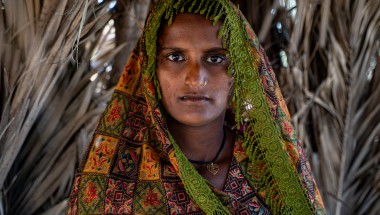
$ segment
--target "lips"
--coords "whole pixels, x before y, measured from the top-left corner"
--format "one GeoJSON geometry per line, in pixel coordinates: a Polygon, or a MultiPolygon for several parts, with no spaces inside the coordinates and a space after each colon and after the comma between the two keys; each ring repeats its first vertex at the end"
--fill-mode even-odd
{"type": "Polygon", "coordinates": [[[185,95],[178,98],[182,101],[197,102],[201,102],[208,101],[211,99],[206,96],[202,95],[185,95]]]}

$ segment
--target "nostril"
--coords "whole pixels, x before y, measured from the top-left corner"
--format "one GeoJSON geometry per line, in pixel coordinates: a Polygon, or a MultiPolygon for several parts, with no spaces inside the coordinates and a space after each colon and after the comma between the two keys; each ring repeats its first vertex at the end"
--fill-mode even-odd
{"type": "Polygon", "coordinates": [[[207,81],[205,72],[203,68],[201,66],[197,65],[192,65],[194,66],[189,66],[188,71],[186,75],[185,83],[188,85],[191,85],[195,87],[203,87],[207,85],[207,81]]]}

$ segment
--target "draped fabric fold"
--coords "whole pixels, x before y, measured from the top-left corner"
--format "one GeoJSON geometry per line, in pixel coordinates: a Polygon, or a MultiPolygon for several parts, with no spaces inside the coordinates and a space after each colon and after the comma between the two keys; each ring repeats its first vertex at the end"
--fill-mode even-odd
{"type": "Polygon", "coordinates": [[[136,47],[131,54],[113,95],[101,119],[76,175],[68,207],[67,214],[252,214],[325,214],[323,204],[301,145],[290,122],[289,114],[270,64],[253,31],[239,10],[227,0],[178,0],[166,0],[157,2],[149,13],[143,33],[136,47]],[[229,52],[231,63],[228,72],[232,75],[234,82],[233,98],[226,115],[226,125],[235,131],[235,144],[231,164],[224,189],[220,190],[215,188],[202,177],[187,159],[172,137],[167,127],[165,111],[160,102],[161,97],[159,85],[156,74],[157,39],[160,27],[165,23],[171,23],[175,15],[182,12],[197,13],[216,23],[223,23],[219,34],[229,52]]]}

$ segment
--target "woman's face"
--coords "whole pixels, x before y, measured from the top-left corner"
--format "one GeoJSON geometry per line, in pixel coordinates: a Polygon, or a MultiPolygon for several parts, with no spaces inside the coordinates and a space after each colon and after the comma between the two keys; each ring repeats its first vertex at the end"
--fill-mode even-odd
{"type": "Polygon", "coordinates": [[[199,15],[186,13],[181,13],[176,16],[172,24],[163,28],[158,41],[157,70],[158,78],[162,94],[162,103],[165,109],[172,118],[182,124],[190,126],[202,126],[213,122],[224,121],[224,117],[225,111],[228,105],[232,83],[232,77],[226,73],[229,65],[228,51],[222,47],[222,39],[216,38],[220,27],[220,23],[214,26],[210,21],[199,15]]]}

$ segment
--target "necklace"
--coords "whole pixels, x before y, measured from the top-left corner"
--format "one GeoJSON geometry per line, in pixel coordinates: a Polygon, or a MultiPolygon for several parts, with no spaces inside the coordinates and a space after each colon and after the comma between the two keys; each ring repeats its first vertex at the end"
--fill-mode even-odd
{"type": "Polygon", "coordinates": [[[220,148],[219,148],[217,153],[215,157],[210,161],[206,161],[200,160],[200,161],[189,159],[188,159],[191,163],[196,164],[202,165],[206,165],[207,170],[214,175],[215,175],[218,173],[219,169],[219,165],[215,163],[215,162],[219,156],[221,152],[224,147],[225,143],[226,135],[225,129],[223,127],[223,137],[220,148]]]}

